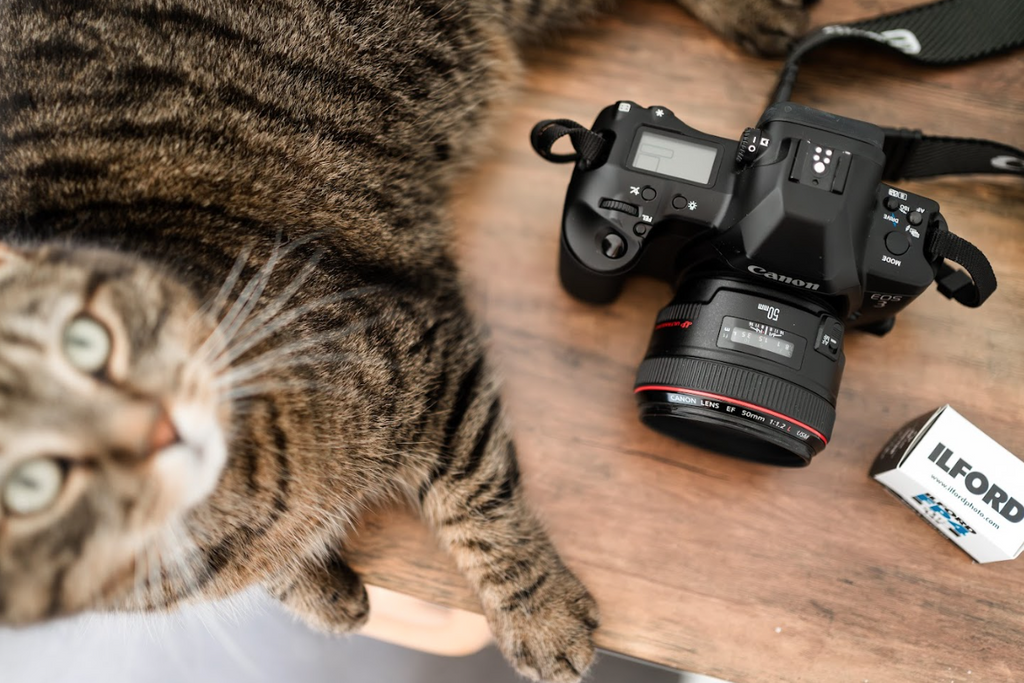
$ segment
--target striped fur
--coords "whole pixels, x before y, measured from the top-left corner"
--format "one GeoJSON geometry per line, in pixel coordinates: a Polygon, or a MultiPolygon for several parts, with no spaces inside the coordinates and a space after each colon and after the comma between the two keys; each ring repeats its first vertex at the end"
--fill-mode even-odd
{"type": "MultiPolygon", "coordinates": [[[[58,458],[67,475],[54,506],[29,518],[0,507],[0,622],[26,623],[94,608],[163,609],[185,600],[223,596],[259,582],[312,625],[338,633],[359,627],[367,616],[366,590],[344,560],[344,534],[363,508],[403,496],[417,506],[478,592],[501,649],[520,671],[536,680],[576,681],[590,664],[598,611],[590,595],[559,558],[525,501],[499,391],[474,323],[466,311],[447,239],[446,199],[454,174],[488,135],[493,113],[517,76],[519,45],[607,5],[599,0],[267,0],[256,4],[208,0],[0,0],[0,236],[8,246],[0,247],[0,493],[16,464],[35,457],[58,458]],[[101,371],[86,375],[68,366],[60,344],[69,319],[85,313],[101,322],[114,340],[110,361],[101,371]],[[177,441],[160,440],[161,415],[169,415],[177,441]],[[222,445],[224,463],[210,460],[222,445]]],[[[710,25],[755,50],[777,51],[803,26],[800,0],[680,0],[710,25]]]]}

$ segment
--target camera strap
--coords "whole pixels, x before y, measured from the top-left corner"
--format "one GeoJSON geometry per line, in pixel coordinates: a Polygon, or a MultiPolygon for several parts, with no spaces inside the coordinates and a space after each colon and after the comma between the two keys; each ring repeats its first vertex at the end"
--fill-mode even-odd
{"type": "Polygon", "coordinates": [[[531,131],[531,144],[536,152],[545,159],[554,163],[566,163],[577,162],[583,170],[589,168],[601,157],[607,142],[605,138],[576,122],[565,119],[540,121],[531,131]],[[552,151],[552,147],[556,141],[568,135],[576,154],[557,154],[552,151]]]}
{"type": "Polygon", "coordinates": [[[936,279],[937,290],[946,297],[951,298],[968,307],[979,307],[996,289],[997,281],[993,270],[988,260],[980,250],[968,241],[951,232],[939,230],[930,230],[925,245],[925,251],[933,257],[940,257],[963,266],[970,275],[954,268],[942,260],[936,279]]]}
{"type": "MultiPolygon", "coordinates": [[[[790,101],[801,59],[809,52],[834,41],[867,41],[898,52],[911,59],[930,65],[951,65],[964,63],[1003,53],[1024,45],[1024,2],[1020,0],[940,0],[934,3],[850,24],[825,26],[807,35],[792,48],[781,73],[772,102],[790,101]]],[[[882,176],[886,181],[954,174],[1005,174],[1024,175],[1024,152],[1008,145],[986,140],[925,135],[919,130],[883,128],[886,136],[884,146],[887,162],[882,176]]]]}
{"type": "MultiPolygon", "coordinates": [[[[803,56],[819,47],[834,41],[865,41],[887,47],[917,61],[934,65],[954,65],[1003,53],[1024,45],[1024,0],[940,0],[934,3],[850,24],[825,26],[809,34],[793,47],[782,70],[772,102],[789,101],[803,56]]],[[[882,179],[897,180],[955,174],[1008,174],[1024,176],[1024,151],[1002,143],[980,139],[925,135],[919,129],[883,128],[886,162],[882,179]]],[[[591,166],[602,156],[605,140],[599,135],[570,120],[551,120],[538,123],[531,135],[532,146],[545,159],[558,163],[579,162],[583,168],[591,166]],[[568,134],[576,154],[555,154],[550,149],[556,141],[568,134]]]]}

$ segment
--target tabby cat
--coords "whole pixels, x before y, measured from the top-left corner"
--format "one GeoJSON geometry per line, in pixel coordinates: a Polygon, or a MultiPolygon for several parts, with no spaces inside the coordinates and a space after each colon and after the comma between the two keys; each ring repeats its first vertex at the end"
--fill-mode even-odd
{"type": "MultiPolygon", "coordinates": [[[[224,596],[259,583],[307,622],[329,632],[349,632],[365,622],[368,610],[365,588],[344,559],[345,533],[362,510],[390,499],[407,498],[422,514],[476,591],[501,649],[520,672],[536,680],[575,681],[590,665],[598,613],[592,597],[562,562],[536,519],[527,509],[496,383],[465,305],[449,247],[446,198],[458,167],[486,137],[491,114],[516,78],[520,46],[599,8],[599,0],[260,0],[0,0],[0,473],[0,624],[25,624],[90,609],[164,609],[186,600],[224,596]]],[[[692,13],[754,51],[779,52],[807,21],[800,0],[680,0],[692,13]]]]}

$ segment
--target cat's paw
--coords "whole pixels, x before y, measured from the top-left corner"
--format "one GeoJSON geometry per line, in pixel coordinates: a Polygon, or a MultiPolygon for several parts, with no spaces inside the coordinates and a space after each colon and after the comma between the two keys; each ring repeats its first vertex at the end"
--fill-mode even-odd
{"type": "Polygon", "coordinates": [[[319,563],[307,566],[286,579],[279,579],[266,586],[289,610],[313,628],[327,633],[342,634],[357,631],[364,626],[369,616],[369,602],[364,583],[339,555],[333,554],[319,563]]]}
{"type": "Polygon", "coordinates": [[[574,683],[580,680],[593,661],[594,649],[592,634],[599,624],[599,612],[595,601],[580,582],[566,569],[557,575],[544,581],[549,584],[543,592],[539,590],[527,600],[519,599],[529,588],[523,590],[505,602],[496,614],[492,615],[492,625],[499,647],[519,673],[531,679],[552,683],[574,683]]]}
{"type": "Polygon", "coordinates": [[[793,42],[807,32],[808,16],[806,7],[814,0],[679,0],[683,5],[688,7],[695,15],[724,36],[734,41],[746,50],[756,55],[775,56],[784,55],[793,42]]]}

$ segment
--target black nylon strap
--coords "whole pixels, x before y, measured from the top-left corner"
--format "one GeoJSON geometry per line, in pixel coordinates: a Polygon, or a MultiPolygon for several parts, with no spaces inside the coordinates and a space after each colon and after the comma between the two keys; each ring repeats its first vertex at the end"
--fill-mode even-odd
{"type": "Polygon", "coordinates": [[[1007,51],[1024,43],[1024,4],[1017,0],[941,0],[934,3],[854,23],[853,28],[880,34],[888,45],[917,60],[932,64],[954,64],[972,61],[1007,51]],[[915,42],[920,48],[914,52],[915,42]]]}
{"type": "Polygon", "coordinates": [[[970,275],[943,263],[936,278],[937,289],[948,298],[953,298],[963,305],[970,307],[979,307],[997,288],[997,280],[989,262],[982,252],[968,241],[952,233],[942,230],[930,230],[925,247],[927,252],[933,257],[940,257],[954,262],[966,268],[970,275]]]}
{"type": "Polygon", "coordinates": [[[807,53],[827,43],[838,40],[868,41],[885,46],[917,61],[935,65],[958,64],[983,58],[1011,50],[1024,44],[1024,4],[1018,0],[941,0],[933,3],[845,25],[828,25],[808,34],[791,49],[776,88],[772,102],[789,101],[799,62],[807,53]]]}
{"type": "Polygon", "coordinates": [[[555,163],[579,162],[581,168],[588,168],[601,157],[606,140],[600,135],[571,120],[560,119],[540,121],[531,132],[531,144],[540,156],[555,163]],[[557,154],[550,151],[555,142],[568,134],[576,154],[557,154]]]}
{"type": "MultiPolygon", "coordinates": [[[[846,25],[826,26],[810,34],[794,46],[781,73],[772,102],[789,101],[798,74],[800,60],[810,51],[836,40],[852,40],[867,41],[885,46],[915,60],[932,65],[963,63],[1005,52],[1024,44],[1024,0],[940,0],[934,3],[846,25]]],[[[925,136],[921,132],[902,129],[886,129],[885,148],[887,163],[883,176],[886,180],[927,177],[947,174],[990,173],[1024,175],[1024,151],[999,143],[976,139],[925,136]]]]}
{"type": "Polygon", "coordinates": [[[883,172],[883,180],[894,180],[956,174],[1009,174],[1024,175],[1024,152],[1008,145],[981,139],[927,136],[916,130],[898,129],[884,129],[885,134],[884,149],[886,156],[886,166],[883,172]]]}

